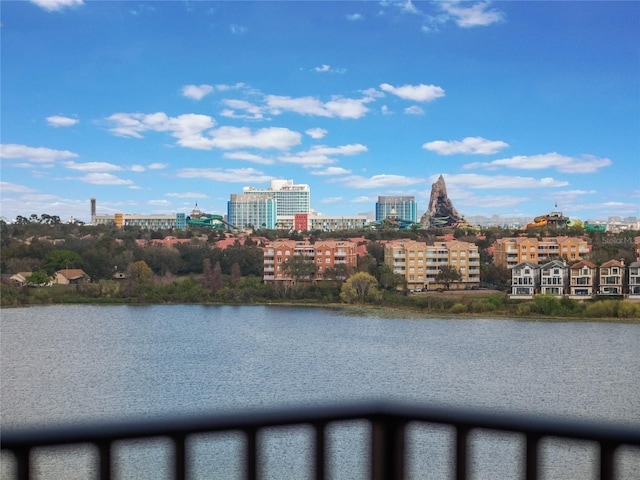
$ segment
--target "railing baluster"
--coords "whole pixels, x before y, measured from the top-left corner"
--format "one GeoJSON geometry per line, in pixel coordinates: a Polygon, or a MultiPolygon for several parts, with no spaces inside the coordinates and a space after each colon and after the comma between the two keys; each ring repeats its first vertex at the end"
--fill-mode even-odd
{"type": "Polygon", "coordinates": [[[372,480],[402,480],[404,476],[404,428],[405,422],[398,419],[385,418],[372,420],[372,426],[371,449],[372,454],[371,463],[371,476],[372,480]]]}
{"type": "Polygon", "coordinates": [[[613,480],[614,476],[614,458],[615,446],[608,442],[600,442],[600,480],[613,480]]]}
{"type": "Polygon", "coordinates": [[[173,437],[174,447],[174,478],[177,480],[186,480],[186,474],[187,470],[186,463],[186,439],[184,435],[177,435],[173,437]]]}
{"type": "Polygon", "coordinates": [[[16,464],[16,476],[17,480],[30,480],[30,449],[20,449],[15,451],[16,464]]]}
{"type": "Polygon", "coordinates": [[[257,432],[254,428],[246,431],[247,437],[247,478],[250,480],[257,480],[257,470],[258,456],[257,447],[257,432]]]}
{"type": "Polygon", "coordinates": [[[467,461],[468,451],[467,442],[468,428],[464,426],[458,425],[456,428],[456,480],[466,480],[467,468],[467,461]]]}
{"type": "Polygon", "coordinates": [[[325,460],[326,456],[325,447],[325,436],[326,424],[322,423],[315,424],[315,476],[316,480],[324,480],[325,476],[325,470],[326,464],[325,460]]]}
{"type": "Polygon", "coordinates": [[[99,457],[99,480],[111,480],[111,442],[109,441],[98,443],[99,457]]]}
{"type": "Polygon", "coordinates": [[[538,450],[539,436],[531,434],[526,436],[526,480],[536,480],[538,477],[538,450]]]}

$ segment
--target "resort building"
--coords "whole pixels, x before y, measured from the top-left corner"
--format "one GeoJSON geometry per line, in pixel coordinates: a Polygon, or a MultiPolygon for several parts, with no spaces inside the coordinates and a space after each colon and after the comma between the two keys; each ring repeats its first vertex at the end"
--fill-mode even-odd
{"type": "Polygon", "coordinates": [[[244,230],[248,228],[259,229],[275,229],[277,221],[276,210],[276,201],[273,195],[261,194],[263,195],[231,194],[228,204],[228,223],[240,230],[244,230]]]}
{"type": "Polygon", "coordinates": [[[511,237],[498,239],[494,244],[494,261],[497,266],[511,268],[523,262],[528,262],[539,264],[558,259],[563,259],[568,262],[583,260],[590,252],[590,247],[587,241],[581,238],[561,236],[562,237],[545,237],[541,239],[525,237],[511,237]]]}
{"type": "Polygon", "coordinates": [[[598,293],[602,295],[623,295],[623,285],[625,269],[623,262],[616,260],[611,260],[602,264],[599,269],[599,289],[598,293]]]}
{"type": "Polygon", "coordinates": [[[597,267],[591,262],[584,260],[572,265],[569,269],[569,296],[573,298],[580,299],[588,298],[594,295],[597,275],[597,267]]]}
{"type": "Polygon", "coordinates": [[[532,262],[523,262],[511,268],[512,279],[511,292],[510,298],[532,298],[539,291],[540,283],[540,266],[532,262]]]}
{"type": "Polygon", "coordinates": [[[295,185],[292,180],[279,180],[271,180],[269,188],[265,188],[243,187],[243,194],[247,195],[270,196],[276,200],[276,215],[279,221],[282,216],[293,216],[298,213],[310,213],[310,189],[309,185],[303,184],[295,185]]]}
{"type": "Polygon", "coordinates": [[[398,219],[415,223],[418,221],[417,214],[417,204],[414,196],[379,196],[375,206],[375,221],[383,221],[389,216],[393,214],[398,219]]]}
{"type": "Polygon", "coordinates": [[[569,268],[565,262],[558,260],[554,260],[552,261],[540,266],[540,293],[543,294],[557,296],[563,296],[565,292],[565,287],[568,280],[568,274],[569,268]]]}
{"type": "Polygon", "coordinates": [[[357,245],[350,241],[319,241],[313,244],[305,241],[279,240],[267,244],[263,247],[264,255],[264,282],[274,282],[289,285],[297,282],[308,283],[324,280],[344,280],[357,266],[357,245]],[[300,256],[314,265],[313,274],[309,276],[302,276],[297,278],[285,268],[285,264],[294,256],[300,256]]]}
{"type": "Polygon", "coordinates": [[[92,216],[92,225],[111,225],[120,228],[131,226],[136,226],[150,230],[169,230],[173,229],[186,230],[187,225],[185,213],[179,213],[171,215],[165,215],[116,213],[112,215],[96,214],[92,216]]]}

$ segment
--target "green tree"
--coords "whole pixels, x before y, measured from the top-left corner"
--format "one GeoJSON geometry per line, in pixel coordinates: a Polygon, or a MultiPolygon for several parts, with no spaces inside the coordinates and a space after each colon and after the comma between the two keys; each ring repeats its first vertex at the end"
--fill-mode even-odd
{"type": "Polygon", "coordinates": [[[439,272],[435,278],[435,282],[441,284],[445,285],[446,289],[449,290],[451,283],[457,282],[461,280],[461,276],[459,272],[455,267],[448,265],[442,265],[439,272]]]}
{"type": "Polygon", "coordinates": [[[340,294],[340,298],[344,301],[350,303],[364,303],[367,297],[378,293],[377,288],[378,282],[374,276],[365,272],[358,272],[351,276],[342,286],[340,294]]]}
{"type": "Polygon", "coordinates": [[[127,271],[127,279],[126,294],[130,296],[142,293],[146,289],[152,286],[154,275],[153,271],[145,261],[137,261],[130,265],[127,271]]]}
{"type": "Polygon", "coordinates": [[[81,256],[77,253],[70,250],[62,249],[60,250],[53,250],[47,253],[44,257],[44,263],[45,267],[50,274],[66,268],[78,268],[82,262],[81,256]]]}
{"type": "Polygon", "coordinates": [[[284,263],[283,268],[286,275],[294,280],[296,283],[302,280],[312,280],[316,274],[317,268],[312,258],[310,258],[304,255],[297,254],[292,256],[284,263]]]}
{"type": "Polygon", "coordinates": [[[51,281],[51,277],[46,273],[42,271],[36,271],[29,276],[25,279],[29,285],[42,286],[49,284],[51,281]]]}

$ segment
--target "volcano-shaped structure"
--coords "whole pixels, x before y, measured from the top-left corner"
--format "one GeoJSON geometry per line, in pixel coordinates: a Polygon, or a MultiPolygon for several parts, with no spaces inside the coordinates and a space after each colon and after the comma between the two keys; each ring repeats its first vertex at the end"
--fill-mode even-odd
{"type": "Polygon", "coordinates": [[[441,174],[437,181],[433,183],[431,193],[428,210],[422,217],[420,223],[427,228],[446,228],[454,227],[466,224],[464,220],[459,214],[453,205],[447,194],[445,180],[441,174]]]}

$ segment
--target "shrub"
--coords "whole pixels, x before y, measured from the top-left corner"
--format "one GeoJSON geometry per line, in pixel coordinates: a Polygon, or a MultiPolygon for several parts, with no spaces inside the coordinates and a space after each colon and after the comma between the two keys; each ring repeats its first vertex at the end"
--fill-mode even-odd
{"type": "Polygon", "coordinates": [[[585,309],[585,315],[589,317],[596,318],[615,318],[617,314],[619,303],[618,301],[610,300],[598,300],[588,305],[585,309]]]}
{"type": "Polygon", "coordinates": [[[467,307],[465,304],[461,303],[456,303],[450,307],[450,312],[456,314],[462,313],[466,313],[467,311],[467,307]]]}
{"type": "Polygon", "coordinates": [[[618,305],[617,317],[622,318],[640,318],[640,304],[636,304],[629,302],[623,302],[618,305]]]}

